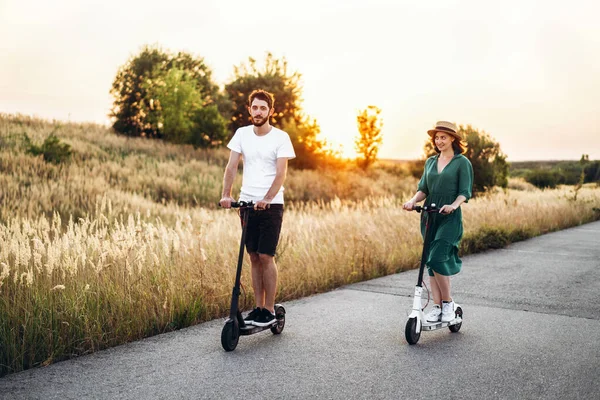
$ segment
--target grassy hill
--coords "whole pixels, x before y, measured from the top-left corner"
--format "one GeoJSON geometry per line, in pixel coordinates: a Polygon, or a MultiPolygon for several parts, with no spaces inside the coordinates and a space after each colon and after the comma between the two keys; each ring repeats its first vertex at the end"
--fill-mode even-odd
{"type": "MultiPolygon", "coordinates": [[[[201,150],[187,145],[175,145],[156,140],[118,136],[102,125],[51,122],[29,117],[0,114],[0,184],[3,188],[0,206],[0,222],[16,216],[31,217],[42,215],[50,216],[57,211],[66,221],[71,215],[76,219],[92,213],[105,197],[110,199],[113,211],[124,212],[154,208],[168,204],[184,207],[196,207],[215,208],[221,194],[223,173],[228,157],[228,149],[201,150]],[[41,148],[51,135],[56,136],[60,143],[70,146],[71,156],[58,163],[46,162],[43,155],[36,155],[31,147],[41,148]]],[[[285,187],[286,200],[290,202],[326,202],[338,198],[358,200],[371,196],[385,196],[414,190],[416,183],[407,177],[404,169],[382,165],[367,172],[362,171],[351,164],[344,168],[313,171],[294,170],[292,159],[285,187]]],[[[234,193],[239,193],[241,172],[234,185],[234,193]]]]}
{"type": "MultiPolygon", "coordinates": [[[[0,375],[54,362],[227,315],[241,235],[239,218],[234,211],[217,209],[222,177],[228,154],[224,149],[207,151],[150,140],[121,138],[100,125],[51,122],[25,117],[0,115],[0,346],[0,375]]],[[[350,165],[334,170],[299,171],[291,168],[285,186],[288,200],[277,257],[279,276],[277,300],[281,302],[329,290],[343,285],[418,267],[422,241],[419,231],[419,214],[402,210],[402,203],[415,192],[417,180],[405,163],[382,162],[366,173],[350,165]]],[[[507,190],[497,190],[464,204],[465,235],[460,248],[461,254],[502,247],[510,242],[600,219],[600,189],[596,185],[562,186],[554,190],[540,190],[514,179],[507,190]]],[[[241,279],[245,289],[240,306],[247,310],[254,304],[247,257],[241,279]]]]}

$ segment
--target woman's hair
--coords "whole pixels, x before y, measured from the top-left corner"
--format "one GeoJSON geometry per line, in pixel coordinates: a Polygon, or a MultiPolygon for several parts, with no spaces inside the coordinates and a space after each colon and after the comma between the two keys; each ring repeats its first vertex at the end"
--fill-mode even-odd
{"type": "MultiPolygon", "coordinates": [[[[452,142],[452,146],[455,154],[464,154],[467,150],[467,142],[458,138],[454,136],[453,136],[455,140],[452,142]]],[[[440,151],[435,144],[435,135],[431,135],[430,138],[432,144],[434,149],[437,153],[440,153],[440,151]]]]}
{"type": "Polygon", "coordinates": [[[251,92],[248,98],[248,106],[251,106],[254,99],[258,99],[267,102],[269,109],[272,109],[274,105],[275,100],[273,94],[261,89],[259,89],[252,92],[251,92]]]}

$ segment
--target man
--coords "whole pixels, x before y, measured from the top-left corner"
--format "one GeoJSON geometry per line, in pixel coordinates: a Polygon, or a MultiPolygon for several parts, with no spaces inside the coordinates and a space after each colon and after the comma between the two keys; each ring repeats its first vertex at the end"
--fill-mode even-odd
{"type": "Polygon", "coordinates": [[[267,326],[276,322],[274,311],[275,297],[277,285],[277,268],[274,257],[279,238],[283,214],[283,183],[286,176],[288,160],[294,158],[295,154],[289,135],[285,132],[270,125],[270,119],[274,111],[274,98],[272,94],[263,90],[255,90],[248,97],[248,110],[253,124],[239,128],[227,146],[231,150],[224,176],[222,198],[219,205],[228,209],[234,200],[231,195],[232,186],[240,160],[243,156],[243,174],[240,201],[251,201],[255,203],[254,209],[242,210],[250,213],[248,221],[245,245],[251,259],[252,271],[252,284],[256,302],[256,306],[244,320],[247,325],[267,326]]]}

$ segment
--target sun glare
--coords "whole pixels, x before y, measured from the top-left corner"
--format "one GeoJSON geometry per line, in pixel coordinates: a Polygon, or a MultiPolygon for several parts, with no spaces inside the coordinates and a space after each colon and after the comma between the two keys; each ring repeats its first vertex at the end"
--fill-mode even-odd
{"type": "Polygon", "coordinates": [[[342,134],[326,130],[322,130],[320,136],[321,139],[327,141],[327,149],[331,150],[340,155],[341,158],[346,159],[355,159],[357,155],[354,143],[354,137],[346,137],[342,134]]]}

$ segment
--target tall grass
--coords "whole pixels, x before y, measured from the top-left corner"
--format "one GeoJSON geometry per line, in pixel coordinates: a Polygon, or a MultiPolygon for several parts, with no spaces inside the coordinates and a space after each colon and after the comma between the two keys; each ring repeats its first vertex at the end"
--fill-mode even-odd
{"type": "MultiPolygon", "coordinates": [[[[0,226],[0,369],[4,374],[82,354],[225,315],[233,282],[240,234],[239,219],[234,210],[183,209],[175,205],[154,205],[153,209],[127,214],[114,212],[108,199],[96,206],[94,214],[78,220],[63,221],[57,212],[50,218],[15,218],[0,226]],[[157,214],[172,214],[174,224],[165,224],[157,214]]],[[[310,203],[288,207],[277,257],[280,273],[278,302],[328,290],[342,285],[417,267],[421,248],[417,214],[400,210],[405,197],[366,198],[361,202],[336,200],[326,203],[310,203]]],[[[466,232],[462,253],[494,247],[516,240],[599,219],[600,189],[582,188],[575,203],[568,189],[532,192],[507,191],[472,200],[464,206],[466,232]]],[[[254,303],[249,289],[242,301],[242,307],[248,308],[254,303]]],[[[250,289],[249,266],[245,265],[242,282],[250,289]]]]}
{"type": "MultiPolygon", "coordinates": [[[[106,127],[90,124],[68,124],[0,114],[0,376],[5,374],[83,354],[225,315],[229,306],[240,236],[239,220],[234,210],[216,210],[227,153],[224,149],[207,151],[142,139],[129,139],[112,134],[106,127]],[[25,135],[38,144],[52,133],[73,149],[73,156],[67,163],[51,164],[27,152],[25,135]]],[[[332,289],[350,283],[418,267],[421,245],[417,214],[401,211],[401,205],[415,190],[417,180],[400,165],[383,165],[365,173],[350,166],[339,170],[315,171],[290,170],[286,183],[286,212],[277,258],[280,274],[277,300],[283,301],[332,289]]],[[[466,231],[461,250],[463,254],[500,246],[516,240],[599,219],[600,189],[587,185],[574,194],[570,187],[542,191],[517,182],[509,190],[469,201],[464,207],[466,231]]],[[[241,280],[247,289],[241,305],[246,309],[253,305],[247,260],[241,280]]],[[[238,192],[241,179],[240,173],[233,189],[238,192]]]]}
{"type": "MultiPolygon", "coordinates": [[[[138,201],[177,205],[183,207],[196,207],[215,208],[221,193],[223,172],[228,158],[228,149],[201,150],[187,145],[175,145],[156,140],[134,139],[116,135],[102,125],[50,122],[29,117],[0,114],[0,223],[14,217],[35,218],[42,214],[49,218],[57,211],[65,222],[71,215],[77,220],[93,212],[96,204],[105,196],[111,199],[113,210],[126,213],[136,209],[138,201]],[[57,165],[45,162],[41,156],[34,156],[25,151],[25,134],[35,143],[42,143],[52,133],[73,150],[72,160],[57,165]]],[[[329,201],[339,198],[358,200],[370,196],[380,196],[414,190],[416,180],[382,169],[365,172],[349,166],[341,170],[311,171],[289,170],[285,195],[288,202],[329,201]]],[[[234,192],[238,194],[241,183],[241,172],[234,183],[234,192]]],[[[170,218],[167,214],[160,217],[170,218]]]]}

